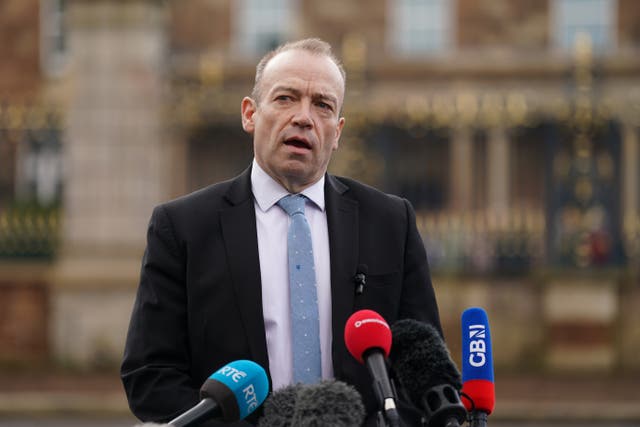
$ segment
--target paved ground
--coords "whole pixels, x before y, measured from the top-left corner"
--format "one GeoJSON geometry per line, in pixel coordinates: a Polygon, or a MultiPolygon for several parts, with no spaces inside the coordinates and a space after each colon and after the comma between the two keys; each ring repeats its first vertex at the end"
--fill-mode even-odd
{"type": "MultiPolygon", "coordinates": [[[[51,419],[16,419],[0,420],[0,427],[130,427],[135,425],[136,421],[126,418],[116,418],[105,420],[100,420],[85,418],[58,417],[51,419]]],[[[494,421],[490,419],[488,423],[489,427],[630,427],[639,425],[634,423],[608,423],[604,422],[596,423],[543,423],[539,422],[533,423],[511,422],[494,421]]]]}
{"type": "MultiPolygon", "coordinates": [[[[496,374],[496,409],[489,419],[491,426],[500,427],[566,426],[603,427],[617,427],[640,426],[640,374],[614,377],[526,376],[496,374]]],[[[120,381],[116,373],[93,374],[89,375],[42,372],[0,372],[0,427],[18,427],[37,426],[50,427],[75,426],[99,427],[132,426],[137,422],[129,413],[120,381]]]]}
{"type": "Polygon", "coordinates": [[[53,417],[40,418],[36,417],[18,417],[14,418],[0,419],[0,427],[130,427],[136,425],[136,420],[132,418],[106,418],[100,419],[82,417],[57,416],[53,417]]]}

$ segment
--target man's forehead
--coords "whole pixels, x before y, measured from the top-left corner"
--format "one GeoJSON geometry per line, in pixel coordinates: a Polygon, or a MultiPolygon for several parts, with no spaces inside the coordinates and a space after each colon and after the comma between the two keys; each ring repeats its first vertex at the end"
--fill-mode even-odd
{"type": "Polygon", "coordinates": [[[264,70],[263,77],[263,83],[272,87],[263,87],[263,89],[270,90],[274,86],[287,85],[287,81],[292,85],[297,82],[311,80],[324,83],[322,86],[328,86],[321,91],[330,91],[334,87],[338,91],[337,95],[341,96],[344,89],[344,82],[343,77],[338,67],[331,58],[322,54],[316,54],[302,50],[288,50],[280,53],[272,58],[267,64],[264,70]],[[313,66],[309,65],[313,62],[313,66]]]}
{"type": "Polygon", "coordinates": [[[293,76],[289,77],[278,78],[274,81],[272,83],[268,89],[270,92],[281,91],[286,91],[293,92],[300,94],[304,92],[314,96],[327,97],[336,96],[340,95],[339,90],[339,86],[335,84],[320,82],[316,81],[312,82],[302,78],[293,76]]]}

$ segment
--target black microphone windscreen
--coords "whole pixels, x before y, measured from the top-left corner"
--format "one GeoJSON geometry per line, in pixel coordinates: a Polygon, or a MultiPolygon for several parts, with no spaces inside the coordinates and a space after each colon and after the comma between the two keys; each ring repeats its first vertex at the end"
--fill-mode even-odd
{"type": "Polygon", "coordinates": [[[395,374],[413,402],[418,402],[426,391],[436,386],[448,384],[459,390],[463,387],[460,373],[452,359],[448,350],[438,331],[431,325],[412,319],[404,319],[397,322],[391,327],[392,333],[392,345],[389,357],[393,364],[395,374]]]}
{"type": "Polygon", "coordinates": [[[363,424],[365,417],[365,410],[362,398],[355,388],[343,382],[335,380],[327,380],[314,385],[302,387],[299,392],[292,426],[301,427],[321,427],[325,426],[340,427],[358,427],[363,424]]]}
{"type": "Polygon", "coordinates": [[[293,427],[292,421],[299,392],[303,385],[300,384],[288,386],[273,392],[266,400],[263,407],[263,415],[258,422],[258,426],[263,427],[293,427]]]}

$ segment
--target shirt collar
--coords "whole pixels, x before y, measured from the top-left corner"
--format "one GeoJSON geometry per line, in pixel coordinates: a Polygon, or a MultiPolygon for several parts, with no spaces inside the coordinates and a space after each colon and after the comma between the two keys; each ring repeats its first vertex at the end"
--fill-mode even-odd
{"type": "MultiPolygon", "coordinates": [[[[273,206],[279,200],[290,193],[262,169],[254,158],[252,163],[251,178],[252,191],[255,199],[260,209],[265,212],[273,206]]],[[[324,211],[325,207],[324,188],[325,175],[323,174],[321,178],[312,185],[304,189],[301,193],[314,203],[320,210],[324,211]]]]}

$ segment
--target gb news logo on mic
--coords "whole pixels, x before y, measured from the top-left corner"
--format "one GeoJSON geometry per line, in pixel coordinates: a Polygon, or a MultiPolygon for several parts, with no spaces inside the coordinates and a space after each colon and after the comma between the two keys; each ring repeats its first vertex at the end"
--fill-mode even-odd
{"type": "Polygon", "coordinates": [[[487,346],[486,340],[487,336],[486,328],[484,324],[474,324],[468,326],[469,349],[468,347],[469,356],[468,361],[470,365],[476,368],[480,368],[486,365],[487,357],[486,358],[487,346]]]}

